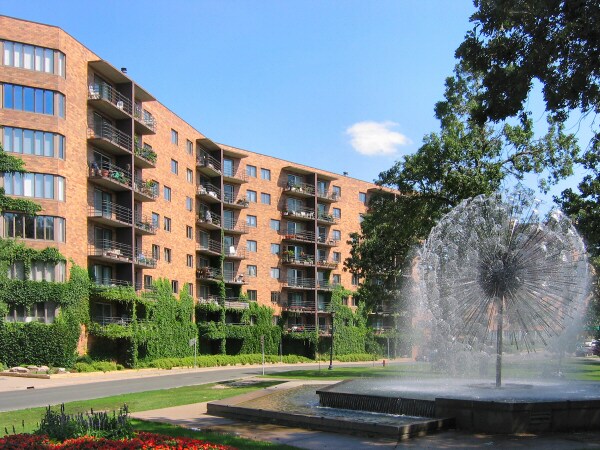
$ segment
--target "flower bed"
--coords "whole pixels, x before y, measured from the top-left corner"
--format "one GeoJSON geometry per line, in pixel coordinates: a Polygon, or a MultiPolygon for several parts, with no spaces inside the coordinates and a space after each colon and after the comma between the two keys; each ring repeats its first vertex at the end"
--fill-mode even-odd
{"type": "Polygon", "coordinates": [[[157,450],[175,449],[198,450],[235,450],[234,447],[212,443],[196,439],[181,437],[174,437],[143,432],[138,432],[134,438],[121,440],[113,440],[102,438],[96,438],[88,436],[72,439],[68,439],[61,443],[53,443],[46,435],[22,434],[10,435],[0,439],[0,449],[21,450],[126,450],[150,449],[157,450]]]}

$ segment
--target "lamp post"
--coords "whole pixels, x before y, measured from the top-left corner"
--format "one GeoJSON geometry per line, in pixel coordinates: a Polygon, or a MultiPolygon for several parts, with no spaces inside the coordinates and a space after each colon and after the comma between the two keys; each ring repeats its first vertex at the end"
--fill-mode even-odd
{"type": "Polygon", "coordinates": [[[330,358],[330,363],[328,369],[328,370],[332,370],[333,368],[333,361],[334,341],[334,321],[335,313],[333,310],[331,313],[331,337],[330,358]]]}

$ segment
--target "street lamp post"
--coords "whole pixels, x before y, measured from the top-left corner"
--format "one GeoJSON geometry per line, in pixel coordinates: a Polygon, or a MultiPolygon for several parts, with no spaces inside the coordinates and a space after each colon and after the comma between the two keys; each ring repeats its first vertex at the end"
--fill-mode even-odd
{"type": "Polygon", "coordinates": [[[331,313],[331,337],[330,358],[330,363],[328,369],[328,370],[332,370],[333,368],[333,361],[334,341],[334,321],[335,313],[333,310],[331,313]]]}

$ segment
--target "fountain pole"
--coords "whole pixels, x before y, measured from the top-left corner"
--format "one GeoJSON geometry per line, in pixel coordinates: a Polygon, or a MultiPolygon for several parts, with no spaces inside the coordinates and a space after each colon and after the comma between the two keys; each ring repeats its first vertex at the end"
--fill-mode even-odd
{"type": "Polygon", "coordinates": [[[498,316],[497,325],[497,344],[496,367],[496,388],[500,388],[501,386],[502,355],[503,335],[503,319],[504,299],[503,295],[499,300],[498,316]]]}

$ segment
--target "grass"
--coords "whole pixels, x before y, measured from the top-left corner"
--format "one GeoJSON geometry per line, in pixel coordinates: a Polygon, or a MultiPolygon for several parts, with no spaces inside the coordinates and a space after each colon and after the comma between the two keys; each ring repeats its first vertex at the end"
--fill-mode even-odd
{"type": "MultiPolygon", "coordinates": [[[[124,403],[128,405],[130,412],[136,412],[222,399],[264,388],[279,383],[278,381],[266,381],[248,386],[239,386],[220,389],[216,389],[214,384],[192,386],[127,394],[82,401],[71,402],[65,403],[65,411],[70,414],[82,412],[87,412],[91,409],[98,410],[118,410],[124,403]]],[[[40,419],[44,413],[46,407],[39,407],[14,411],[0,412],[0,435],[4,434],[6,428],[12,434],[14,428],[17,433],[26,432],[31,432],[37,428],[40,419]]]]}
{"type": "Polygon", "coordinates": [[[150,422],[133,419],[132,421],[133,425],[136,430],[149,432],[178,437],[186,437],[205,440],[218,444],[227,445],[246,450],[260,450],[264,449],[273,450],[296,450],[298,448],[281,444],[275,444],[267,442],[255,441],[242,438],[232,435],[206,431],[196,431],[185,428],[157,422],[150,422]]]}

